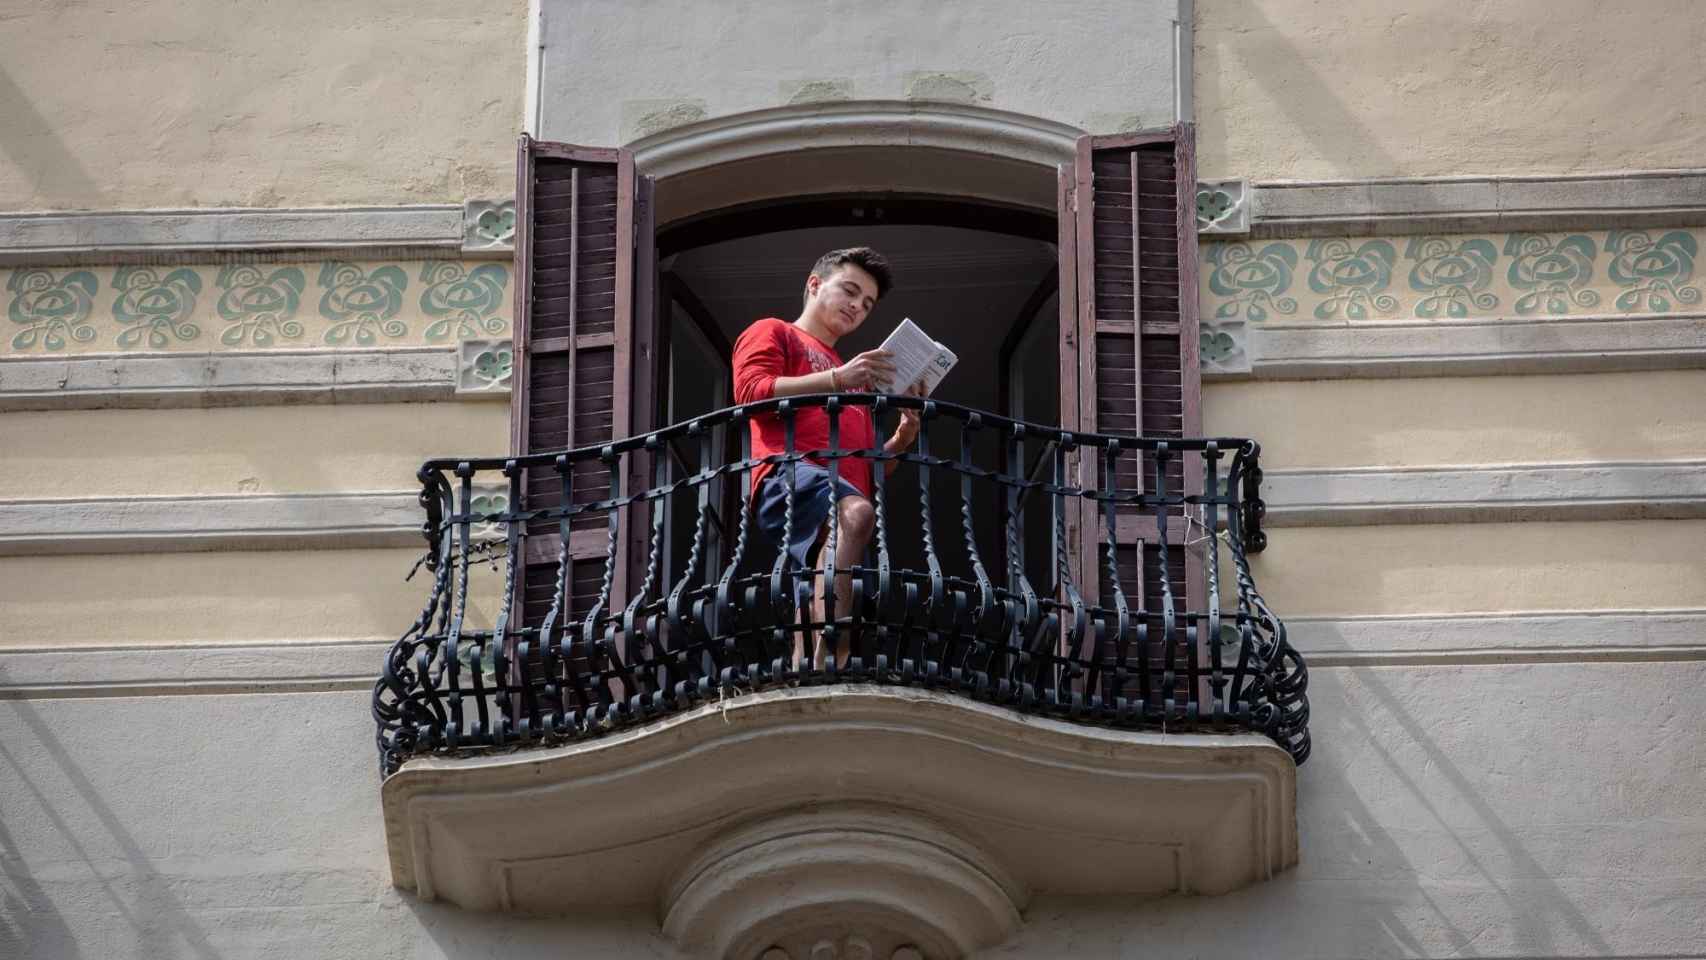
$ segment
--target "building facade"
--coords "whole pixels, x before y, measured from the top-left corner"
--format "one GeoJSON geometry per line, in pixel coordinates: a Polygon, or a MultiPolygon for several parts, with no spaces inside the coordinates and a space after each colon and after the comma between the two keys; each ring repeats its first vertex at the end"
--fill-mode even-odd
{"type": "MultiPolygon", "coordinates": [[[[237,6],[191,1],[102,10],[56,2],[0,14],[0,327],[0,752],[0,953],[33,957],[764,955],[729,918],[779,899],[713,889],[696,916],[638,842],[599,872],[567,857],[493,871],[477,854],[535,778],[578,761],[575,744],[477,758],[415,757],[387,782],[374,761],[374,682],[434,586],[421,572],[420,463],[605,442],[702,415],[729,402],[716,357],[752,318],[791,315],[804,271],[824,248],[865,240],[892,252],[902,284],[868,331],[912,315],[963,354],[945,401],[1082,430],[1144,433],[1145,392],[1120,424],[1085,383],[1116,383],[1079,332],[1144,343],[1165,307],[1118,324],[1100,305],[1094,230],[1077,237],[1070,173],[1127,132],[1162,132],[1194,210],[1172,309],[1182,423],[1173,435],[1259,440],[1266,544],[1249,570],[1308,669],[1309,760],[1259,767],[1272,822],[1271,837],[1235,854],[1085,827],[1107,810],[1177,809],[1188,802],[1120,780],[1166,749],[1247,750],[1262,737],[1074,729],[948,693],[871,706],[874,726],[916,723],[919,741],[964,743],[932,776],[857,762],[829,791],[931,795],[961,774],[987,795],[1038,795],[1002,813],[1046,851],[991,854],[993,920],[945,946],[881,940],[892,916],[830,918],[776,950],[997,956],[1682,957],[1706,953],[1702,719],[1690,696],[1706,671],[1706,313],[1694,267],[1706,221],[1706,70],[1697,54],[1706,26],[1692,3],[1330,4],[1204,0],[945,5],[928,11],[818,2],[405,4],[237,6]],[[543,369],[538,245],[550,240],[528,144],[572,144],[631,183],[615,248],[633,251],[609,331],[566,327],[574,358],[608,353],[607,420],[518,449],[509,400],[543,369]],[[382,782],[484,797],[429,824],[382,782]],[[436,894],[398,864],[405,836],[431,836],[444,860],[436,894]],[[1160,881],[1099,882],[1165,848],[1203,858],[1160,881]],[[1051,782],[1049,752],[1116,759],[1051,782]],[[604,881],[646,896],[552,900],[604,881]],[[949,764],[998,752],[1025,758],[1019,771],[949,764]],[[1265,863],[1218,885],[1211,865],[1265,863]],[[455,779],[486,762],[494,780],[455,779]]],[[[745,837],[717,778],[699,774],[607,794],[586,813],[615,831],[745,837]]],[[[754,731],[810,693],[733,691],[698,718],[754,731]]],[[[851,886],[872,863],[868,825],[818,792],[782,812],[822,812],[859,843],[828,869],[851,886]]],[[[507,596],[502,566],[476,569],[468,623],[492,630],[507,596]]],[[[1080,513],[1065,540],[1077,576],[1098,566],[1095,515],[1080,513]]],[[[640,724],[601,744],[636,770],[661,740],[640,724]]],[[[732,767],[772,796],[806,775],[753,762],[732,767]]],[[[463,510],[503,512],[511,489],[501,480],[463,495],[463,510]]],[[[695,535],[656,535],[677,564],[695,535]]],[[[946,913],[942,878],[916,900],[946,913]]],[[[869,870],[867,898],[903,882],[869,870]]],[[[1132,260],[1148,237],[1132,201],[1132,260]]],[[[1030,525],[1025,551],[1058,546],[1030,525]]]]}

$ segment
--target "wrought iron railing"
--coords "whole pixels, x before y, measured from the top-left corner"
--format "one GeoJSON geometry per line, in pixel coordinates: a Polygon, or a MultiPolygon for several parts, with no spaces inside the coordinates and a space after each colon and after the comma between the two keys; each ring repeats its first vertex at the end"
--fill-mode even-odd
{"type": "Polygon", "coordinates": [[[937,401],[862,394],[800,397],[729,408],[658,431],[559,454],[427,462],[420,471],[432,588],[419,619],[390,650],[372,699],[382,768],[388,775],[411,755],[568,742],[768,686],[851,682],[923,686],[1075,722],[1171,732],[1260,732],[1302,762],[1309,752],[1306,668],[1257,590],[1245,555],[1264,546],[1257,443],[1240,439],[1153,439],[1062,431],[937,401]],[[848,568],[832,564],[840,523],[833,510],[827,528],[829,567],[803,566],[758,529],[747,477],[762,462],[787,479],[795,462],[794,425],[802,410],[870,407],[879,421],[902,406],[920,411],[924,427],[915,448],[897,455],[839,449],[838,416],[831,416],[830,449],[810,456],[837,474],[851,455],[871,460],[875,532],[863,561],[848,568]],[[738,455],[753,417],[780,418],[788,452],[758,459],[738,455]],[[852,601],[845,615],[814,615],[811,601],[832,577],[843,577],[852,601]]]}

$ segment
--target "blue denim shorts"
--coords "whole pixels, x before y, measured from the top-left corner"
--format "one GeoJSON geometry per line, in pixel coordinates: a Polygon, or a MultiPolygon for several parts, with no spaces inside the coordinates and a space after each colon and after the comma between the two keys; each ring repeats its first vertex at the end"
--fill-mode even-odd
{"type": "MultiPolygon", "coordinates": [[[[796,473],[793,506],[793,529],[787,548],[801,568],[806,566],[808,554],[830,514],[832,504],[847,496],[864,496],[857,488],[843,477],[836,477],[835,496],[831,496],[830,472],[826,467],[802,460],[793,466],[796,473]]],[[[775,545],[781,546],[785,535],[788,490],[788,464],[780,464],[761,482],[757,495],[757,525],[775,545]]]]}

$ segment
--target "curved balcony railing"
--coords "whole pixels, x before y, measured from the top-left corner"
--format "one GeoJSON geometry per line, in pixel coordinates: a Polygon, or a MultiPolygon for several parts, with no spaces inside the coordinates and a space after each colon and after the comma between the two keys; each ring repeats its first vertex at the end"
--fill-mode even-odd
{"type": "MultiPolygon", "coordinates": [[[[774,685],[852,682],[921,685],[1064,720],[1164,732],[1258,732],[1271,738],[1301,764],[1309,752],[1306,667],[1256,589],[1245,554],[1262,548],[1259,445],[1243,439],[1157,439],[1063,431],[934,400],[860,394],[799,397],[729,408],[654,432],[557,454],[427,462],[420,470],[432,584],[422,615],[390,650],[372,699],[382,770],[389,775],[409,756],[570,741],[774,685]],[[761,462],[789,478],[799,411],[869,406],[880,420],[902,406],[921,411],[919,444],[904,454],[839,449],[838,417],[831,416],[830,449],[811,456],[837,474],[845,457],[863,456],[873,463],[875,531],[861,564],[804,567],[758,529],[748,477],[761,462]],[[755,416],[781,418],[789,452],[764,458],[734,455],[755,416]],[[814,615],[812,601],[833,577],[845,577],[852,601],[846,616],[814,615]]],[[[832,511],[827,533],[832,559],[841,524],[832,511]]]]}

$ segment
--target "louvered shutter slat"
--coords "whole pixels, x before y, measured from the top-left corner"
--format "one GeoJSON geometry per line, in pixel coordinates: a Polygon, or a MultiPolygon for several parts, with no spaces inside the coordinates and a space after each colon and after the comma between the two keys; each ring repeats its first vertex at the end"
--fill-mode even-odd
{"type": "MultiPolygon", "coordinates": [[[[512,451],[522,455],[598,445],[627,434],[628,379],[620,357],[627,352],[632,325],[616,321],[629,305],[633,274],[634,180],[631,159],[620,152],[535,141],[523,136],[519,155],[516,246],[517,310],[516,372],[512,411],[512,451]]],[[[604,580],[608,517],[600,510],[571,518],[569,608],[559,622],[583,616],[597,599],[604,580]]],[[[542,624],[558,590],[559,524],[552,518],[528,523],[524,573],[518,580],[518,598],[525,626],[542,624]]],[[[597,461],[576,463],[571,469],[571,498],[576,505],[595,502],[611,496],[607,467],[597,461]]],[[[523,490],[528,510],[562,505],[562,480],[549,469],[529,471],[523,490]]]]}
{"type": "MultiPolygon", "coordinates": [[[[1200,435],[1200,381],[1197,363],[1196,256],[1191,128],[1183,124],[1166,131],[1081,138],[1075,164],[1062,188],[1074,201],[1059,214],[1076,225],[1070,234],[1063,228],[1062,267],[1075,271],[1077,304],[1063,307],[1063,349],[1079,348],[1077,384],[1063,385],[1063,411],[1077,411],[1077,427],[1094,431],[1162,438],[1200,435]],[[1064,329],[1069,322],[1077,328],[1070,337],[1064,329]]],[[[1116,525],[1115,560],[1122,591],[1149,611],[1152,636],[1161,636],[1160,598],[1164,579],[1172,594],[1175,610],[1200,609],[1205,602],[1201,550],[1185,547],[1187,529],[1181,512],[1169,521],[1169,542],[1165,548],[1156,540],[1154,519],[1134,508],[1121,514],[1116,525]]],[[[1080,512],[1076,560],[1081,583],[1094,584],[1105,602],[1111,602],[1113,584],[1106,581],[1106,524],[1092,506],[1080,512]]],[[[1128,453],[1115,462],[1115,478],[1121,489],[1155,492],[1155,458],[1128,453]]],[[[1169,493],[1177,493],[1188,478],[1200,485],[1200,464],[1171,459],[1165,475],[1169,493]]]]}

